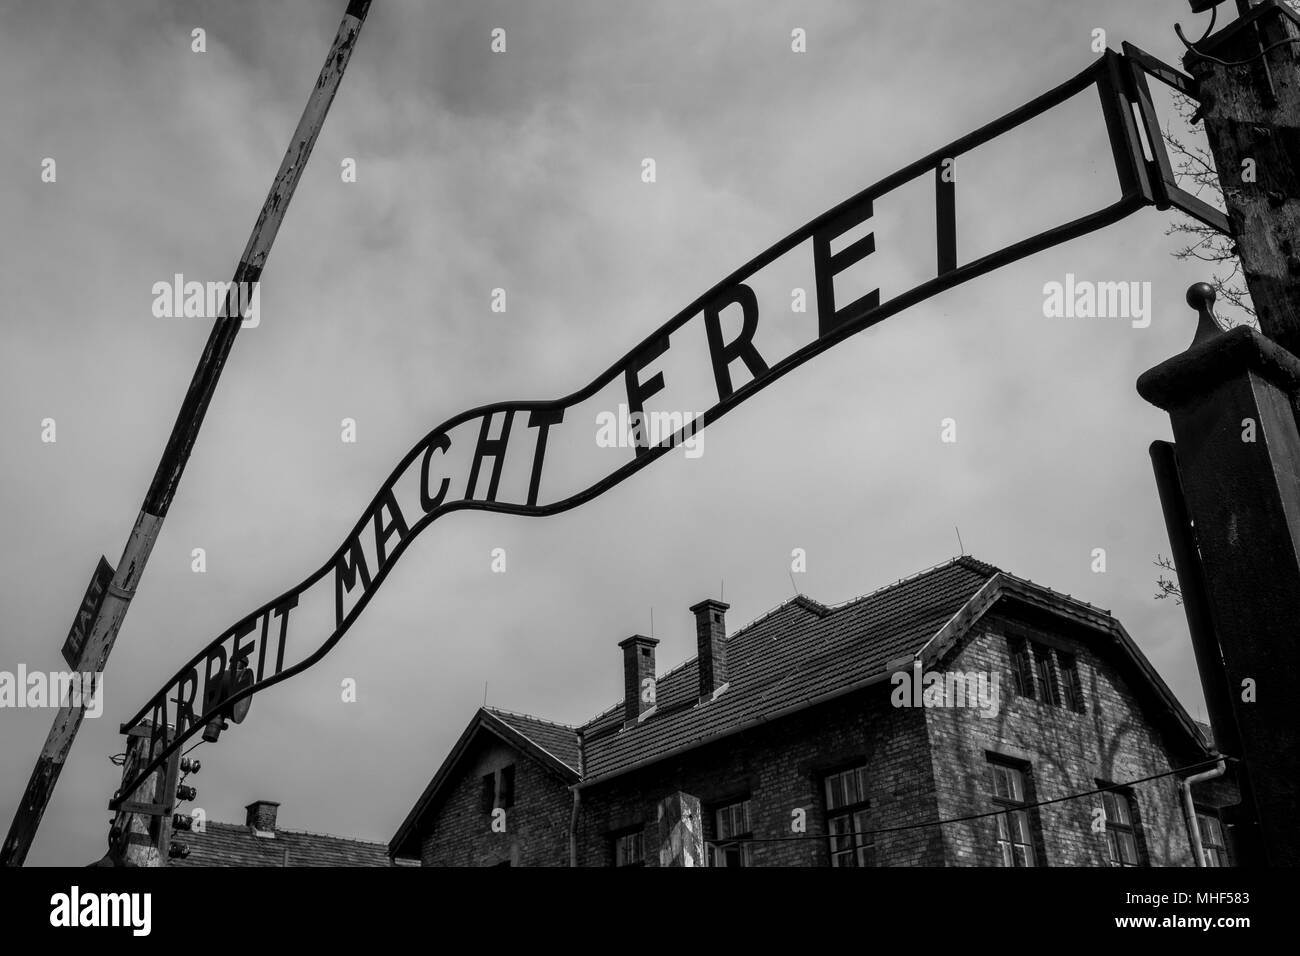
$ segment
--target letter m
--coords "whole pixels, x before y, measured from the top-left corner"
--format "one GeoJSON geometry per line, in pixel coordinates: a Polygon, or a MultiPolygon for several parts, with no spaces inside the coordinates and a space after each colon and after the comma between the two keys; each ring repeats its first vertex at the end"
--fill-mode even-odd
{"type": "Polygon", "coordinates": [[[240,310],[240,302],[229,303],[235,306],[235,312],[228,312],[227,307],[230,293],[236,284],[217,281],[208,282],[206,293],[206,305],[208,316],[214,318],[237,314],[240,310]]]}
{"type": "Polygon", "coordinates": [[[101,895],[101,926],[127,926],[131,925],[133,909],[130,895],[126,893],[115,894],[105,893],[101,895]]]}
{"type": "Polygon", "coordinates": [[[351,592],[360,578],[362,596],[368,591],[371,581],[367,563],[359,538],[353,538],[335,560],[336,627],[342,623],[344,616],[344,591],[351,592]]]}
{"type": "Polygon", "coordinates": [[[1130,317],[1129,282],[1102,282],[1097,284],[1097,298],[1098,316],[1108,318],[1123,318],[1130,317]],[[1102,306],[1105,302],[1104,312],[1102,306]]]}

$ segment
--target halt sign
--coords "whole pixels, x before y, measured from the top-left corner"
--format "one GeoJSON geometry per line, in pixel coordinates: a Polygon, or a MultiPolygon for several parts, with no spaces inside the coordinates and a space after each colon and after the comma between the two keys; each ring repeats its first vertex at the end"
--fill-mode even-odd
{"type": "Polygon", "coordinates": [[[75,671],[80,670],[81,656],[114,574],[114,569],[102,554],[62,649],[62,654],[71,669],[75,671]]]}

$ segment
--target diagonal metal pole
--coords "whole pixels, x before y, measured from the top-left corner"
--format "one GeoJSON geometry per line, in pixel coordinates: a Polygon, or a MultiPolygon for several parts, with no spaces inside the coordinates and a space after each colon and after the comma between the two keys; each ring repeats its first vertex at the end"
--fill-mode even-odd
{"type": "MultiPolygon", "coordinates": [[[[335,38],[239,262],[222,317],[216,321],[196,369],[163,454],[83,650],[79,671],[102,672],[171,502],[243,318],[234,297],[241,284],[258,281],[272,245],[344,73],[370,5],[370,0],[350,0],[335,38]]],[[[22,866],[85,713],[86,695],[69,693],[54,722],[0,852],[0,866],[22,866]]]]}

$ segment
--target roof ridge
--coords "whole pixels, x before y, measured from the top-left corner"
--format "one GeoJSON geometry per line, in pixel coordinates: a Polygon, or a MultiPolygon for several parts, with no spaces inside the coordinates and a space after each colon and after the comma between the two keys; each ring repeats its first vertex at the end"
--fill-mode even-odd
{"type": "Polygon", "coordinates": [[[1056,597],[1062,598],[1074,604],[1085,607],[1101,615],[1114,619],[1112,609],[1104,608],[1067,592],[1058,591],[1048,586],[1006,571],[1000,571],[1003,575],[1012,580],[1048,593],[1056,597]]]}
{"type": "Polygon", "coordinates": [[[562,729],[572,731],[576,731],[577,727],[573,725],[569,725],[523,712],[513,711],[504,708],[484,706],[484,709],[491,713],[523,718],[562,729]]]}
{"type": "Polygon", "coordinates": [[[533,735],[528,733],[525,728],[517,728],[502,718],[501,714],[532,719],[539,723],[573,734],[574,743],[578,745],[578,763],[581,764],[582,756],[577,728],[570,727],[541,719],[505,711],[496,711],[485,707],[481,710],[500,722],[510,730],[520,735],[532,745],[562,766],[578,773],[578,767],[568,761],[545,745],[533,735]]]}
{"type": "Polygon", "coordinates": [[[355,837],[350,837],[329,833],[301,830],[286,830],[276,829],[276,834],[283,833],[301,836],[321,837],[371,847],[382,847],[387,853],[387,843],[365,840],[355,837]]]}
{"type": "Polygon", "coordinates": [[[979,572],[991,575],[995,573],[1007,573],[997,566],[982,561],[970,555],[962,554],[900,578],[890,583],[841,602],[824,605],[834,612],[880,594],[904,584],[909,583],[924,576],[953,565],[960,565],[979,572]],[[979,567],[971,567],[972,564],[979,567]]]}
{"type": "MultiPolygon", "coordinates": [[[[381,847],[387,850],[387,844],[382,842],[365,840],[358,838],[323,832],[277,828],[273,832],[277,834],[285,834],[297,836],[322,837],[343,842],[359,844],[370,847],[381,847]]],[[[221,827],[246,833],[253,833],[255,829],[245,824],[237,824],[224,821],[207,821],[205,826],[210,828],[215,827],[221,827]]]]}

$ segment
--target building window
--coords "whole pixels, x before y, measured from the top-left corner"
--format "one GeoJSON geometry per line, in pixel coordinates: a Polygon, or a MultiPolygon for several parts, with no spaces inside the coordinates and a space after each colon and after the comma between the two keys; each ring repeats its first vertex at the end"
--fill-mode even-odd
{"type": "Polygon", "coordinates": [[[644,829],[640,829],[614,836],[614,854],[615,866],[619,867],[640,866],[645,866],[644,845],[644,829]]]}
{"type": "Polygon", "coordinates": [[[1042,644],[1033,643],[1033,651],[1038,685],[1043,703],[1053,706],[1060,706],[1060,699],[1051,660],[1051,650],[1042,644]]]}
{"type": "Polygon", "coordinates": [[[1033,681],[1033,670],[1027,641],[1022,638],[1014,637],[1009,639],[1009,647],[1012,665],[1013,689],[1018,696],[1034,699],[1033,681]]]}
{"type": "Polygon", "coordinates": [[[1134,821],[1131,799],[1129,795],[1122,792],[1109,791],[1102,794],[1106,826],[1106,833],[1110,866],[1140,866],[1137,842],[1137,827],[1134,821]]]}
{"type": "Polygon", "coordinates": [[[498,773],[498,806],[508,808],[513,806],[514,794],[515,766],[512,764],[501,769],[498,773]]]}
{"type": "Polygon", "coordinates": [[[1036,852],[1030,825],[1025,772],[1016,766],[990,760],[990,768],[992,779],[992,801],[997,812],[995,816],[995,838],[1000,857],[1000,865],[1010,867],[1032,867],[1037,865],[1036,852]]]}
{"type": "Polygon", "coordinates": [[[482,776],[481,786],[481,811],[488,814],[498,808],[508,808],[513,806],[515,771],[513,764],[482,776]]]}
{"type": "Polygon", "coordinates": [[[1058,662],[1062,675],[1062,687],[1065,706],[1072,711],[1079,713],[1085,713],[1084,699],[1077,661],[1074,653],[1058,652],[1058,662]]]}
{"type": "Polygon", "coordinates": [[[827,775],[825,779],[826,819],[831,865],[835,867],[866,867],[875,865],[874,836],[870,831],[867,792],[866,766],[859,766],[827,775]]]}
{"type": "Polygon", "coordinates": [[[751,845],[747,841],[753,836],[750,821],[750,802],[748,798],[719,808],[714,813],[716,844],[710,846],[710,865],[715,866],[751,866],[751,845]],[[729,839],[743,842],[728,843],[729,839]]]}
{"type": "Polygon", "coordinates": [[[1221,821],[1215,811],[1197,808],[1196,813],[1196,822],[1200,834],[1204,864],[1208,867],[1230,867],[1221,821]]]}

